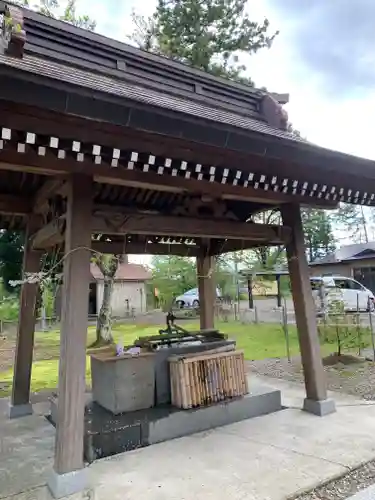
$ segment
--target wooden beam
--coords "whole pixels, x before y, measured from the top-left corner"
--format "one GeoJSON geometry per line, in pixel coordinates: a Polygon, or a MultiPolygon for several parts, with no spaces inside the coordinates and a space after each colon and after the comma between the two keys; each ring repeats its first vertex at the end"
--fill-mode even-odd
{"type": "Polygon", "coordinates": [[[223,199],[244,201],[273,206],[293,202],[315,207],[335,208],[338,204],[332,201],[309,198],[298,195],[288,195],[280,192],[268,191],[251,187],[244,187],[216,182],[201,181],[157,174],[152,172],[143,172],[121,168],[112,168],[108,165],[96,165],[89,161],[78,162],[69,158],[62,160],[48,152],[43,156],[39,156],[33,149],[28,149],[27,154],[21,155],[14,151],[0,150],[0,169],[34,173],[48,176],[65,175],[72,173],[81,173],[94,176],[94,182],[173,192],[189,192],[193,194],[207,195],[223,199]]]}
{"type": "Polygon", "coordinates": [[[197,254],[197,247],[193,245],[156,243],[147,243],[131,242],[126,244],[117,242],[97,241],[92,241],[92,249],[97,252],[107,254],[113,254],[118,255],[126,253],[132,255],[175,255],[187,257],[195,257],[197,254]]]}
{"type": "Polygon", "coordinates": [[[48,199],[62,192],[64,184],[66,183],[66,179],[64,176],[60,176],[52,179],[47,179],[43,185],[38,191],[34,197],[33,204],[33,209],[34,213],[42,213],[47,205],[48,199]]]}
{"type": "Polygon", "coordinates": [[[257,248],[264,246],[274,246],[283,245],[286,243],[260,243],[259,241],[243,240],[237,239],[235,240],[228,240],[221,242],[217,242],[214,247],[212,251],[210,251],[210,255],[222,255],[228,253],[246,250],[257,248]]]}
{"type": "Polygon", "coordinates": [[[31,213],[32,209],[32,205],[31,201],[28,197],[22,196],[17,196],[5,194],[0,194],[0,213],[5,214],[9,214],[21,216],[25,216],[31,213]]]}
{"type": "Polygon", "coordinates": [[[208,219],[201,219],[186,217],[168,216],[148,213],[128,215],[111,213],[107,215],[103,214],[93,216],[92,227],[94,233],[105,234],[141,234],[149,236],[154,235],[177,237],[223,238],[230,239],[247,240],[267,244],[284,244],[289,237],[290,232],[288,228],[284,226],[276,226],[252,223],[246,223],[231,221],[208,219]]]}
{"type": "MultiPolygon", "coordinates": [[[[110,254],[119,255],[124,253],[134,255],[174,255],[186,257],[196,257],[198,253],[198,247],[194,245],[179,244],[128,242],[127,243],[106,241],[98,241],[92,240],[92,250],[104,254],[110,254]]],[[[50,248],[58,244],[63,244],[64,240],[64,236],[55,224],[52,223],[48,228],[44,228],[33,238],[33,248],[40,249],[50,248]]],[[[213,256],[238,251],[256,248],[262,245],[258,242],[243,240],[228,240],[224,242],[216,242],[209,254],[213,256]]]]}
{"type": "MultiPolygon", "coordinates": [[[[117,213],[97,214],[92,217],[91,225],[93,234],[122,235],[128,234],[152,236],[183,237],[196,237],[217,239],[242,240],[237,249],[245,248],[246,243],[241,242],[245,241],[260,245],[261,244],[284,245],[290,234],[289,228],[282,226],[209,219],[199,219],[187,217],[168,216],[151,213],[137,213],[131,214],[117,213]]],[[[32,238],[32,248],[37,249],[49,248],[61,243],[64,238],[64,215],[40,229],[32,238]]]]}

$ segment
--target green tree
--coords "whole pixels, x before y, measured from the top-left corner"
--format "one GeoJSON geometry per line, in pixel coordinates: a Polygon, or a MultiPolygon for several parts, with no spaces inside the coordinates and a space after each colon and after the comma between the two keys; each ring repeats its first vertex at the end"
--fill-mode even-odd
{"type": "MultiPolygon", "coordinates": [[[[223,296],[229,296],[233,299],[236,295],[234,275],[234,263],[233,254],[223,254],[225,255],[220,255],[215,258],[215,282],[216,286],[220,291],[223,296]]],[[[238,251],[238,261],[240,261],[240,256],[238,251]]]]}
{"type": "Polygon", "coordinates": [[[0,275],[2,279],[4,288],[9,293],[13,293],[18,290],[19,287],[14,287],[9,283],[12,281],[17,281],[21,280],[22,276],[23,246],[24,238],[22,233],[11,231],[2,231],[0,235],[0,275]]]}
{"type": "MultiPolygon", "coordinates": [[[[285,262],[285,251],[283,246],[273,247],[269,246],[255,248],[253,251],[243,253],[243,258],[249,265],[252,261],[254,268],[267,269],[273,269],[281,264],[285,262]]],[[[254,222],[263,224],[280,225],[281,223],[281,215],[279,209],[267,210],[257,214],[252,218],[254,222]]]]}
{"type": "Polygon", "coordinates": [[[331,221],[326,211],[320,209],[308,208],[304,208],[301,212],[305,238],[305,243],[308,259],[311,262],[322,257],[335,250],[335,241],[332,229],[331,221]]]}
{"type": "Polygon", "coordinates": [[[148,19],[133,13],[133,21],[136,28],[132,38],[142,48],[160,53],[168,57],[185,63],[213,74],[252,85],[251,79],[243,74],[247,67],[239,62],[239,55],[244,54],[252,54],[263,48],[270,48],[277,32],[269,36],[269,22],[266,18],[262,23],[253,22],[245,10],[247,0],[159,0],[153,16],[148,19]]]}
{"type": "MultiPolygon", "coordinates": [[[[198,286],[196,260],[193,258],[174,256],[154,256],[152,260],[152,270],[153,278],[152,283],[153,287],[158,289],[159,293],[159,297],[162,305],[169,308],[177,296],[181,295],[187,291],[198,286]]],[[[231,294],[233,291],[233,271],[228,256],[221,256],[214,260],[214,274],[215,286],[224,294],[231,294]]]]}
{"type": "Polygon", "coordinates": [[[169,308],[175,298],[190,289],[197,287],[197,276],[195,259],[176,256],[154,256],[152,260],[152,282],[154,287],[158,289],[159,293],[159,297],[162,304],[169,308]]]}
{"type": "Polygon", "coordinates": [[[354,242],[369,242],[368,231],[368,222],[365,215],[363,206],[341,203],[338,209],[332,212],[332,218],[338,228],[342,231],[354,242]]]}
{"type": "Polygon", "coordinates": [[[88,15],[78,15],[76,9],[76,0],[68,0],[67,4],[63,12],[59,14],[60,4],[59,0],[40,0],[35,4],[30,2],[30,0],[13,0],[13,3],[33,9],[40,13],[72,24],[78,27],[93,31],[96,26],[96,21],[92,20],[88,15]]]}
{"type": "MultiPolygon", "coordinates": [[[[332,228],[331,217],[328,212],[320,209],[308,208],[302,208],[301,215],[303,224],[306,248],[309,262],[322,257],[335,250],[335,241],[332,228]]],[[[249,268],[254,269],[272,269],[286,266],[286,258],[284,246],[276,247],[260,247],[253,250],[242,252],[241,258],[243,263],[249,268]]],[[[264,211],[252,217],[253,221],[258,223],[278,225],[282,224],[280,210],[264,211]]]]}

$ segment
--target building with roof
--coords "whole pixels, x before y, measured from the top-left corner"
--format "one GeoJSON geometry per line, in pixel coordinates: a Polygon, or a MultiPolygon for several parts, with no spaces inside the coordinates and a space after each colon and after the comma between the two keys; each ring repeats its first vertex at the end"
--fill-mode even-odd
{"type": "Polygon", "coordinates": [[[354,278],[371,291],[375,292],[375,242],[368,242],[343,246],[339,249],[323,258],[311,263],[310,264],[311,276],[318,276],[335,274],[354,278]]]}
{"type": "MultiPolygon", "coordinates": [[[[151,279],[151,272],[141,265],[130,263],[120,263],[115,275],[111,302],[112,316],[123,318],[132,310],[136,313],[144,312],[146,309],[146,282],[151,279]]],[[[89,303],[89,315],[95,315],[99,313],[103,298],[104,284],[104,279],[100,270],[96,264],[92,263],[90,269],[92,280],[90,284],[89,303]]]]}
{"type": "MultiPolygon", "coordinates": [[[[133,310],[136,314],[146,311],[146,301],[147,297],[146,284],[151,278],[151,272],[142,265],[125,262],[121,262],[118,266],[114,280],[111,302],[112,316],[120,318],[124,318],[133,310]]],[[[90,273],[91,277],[88,298],[89,306],[88,313],[90,317],[95,316],[99,313],[103,299],[104,285],[104,278],[97,264],[91,263],[90,268],[90,273]]],[[[62,303],[62,287],[60,287],[56,294],[55,301],[55,313],[57,317],[61,317],[62,303]]]]}

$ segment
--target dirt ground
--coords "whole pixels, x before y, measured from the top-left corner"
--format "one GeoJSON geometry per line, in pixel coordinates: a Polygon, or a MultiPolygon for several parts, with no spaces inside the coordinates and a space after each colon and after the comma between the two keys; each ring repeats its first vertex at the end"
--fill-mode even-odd
{"type": "MultiPolygon", "coordinates": [[[[375,400],[375,363],[370,361],[361,360],[350,364],[338,363],[332,366],[325,366],[328,387],[330,390],[337,391],[357,396],[367,400],[375,400]]],[[[291,381],[304,383],[303,374],[300,356],[292,358],[290,363],[286,358],[278,359],[267,359],[247,362],[248,370],[259,374],[291,381]]]]}
{"type": "MultiPolygon", "coordinates": [[[[14,363],[15,337],[13,336],[0,337],[0,372],[8,370],[12,368],[14,363]]],[[[59,357],[59,346],[47,346],[36,342],[34,350],[33,359],[35,361],[44,360],[55,359],[59,357]]]]}

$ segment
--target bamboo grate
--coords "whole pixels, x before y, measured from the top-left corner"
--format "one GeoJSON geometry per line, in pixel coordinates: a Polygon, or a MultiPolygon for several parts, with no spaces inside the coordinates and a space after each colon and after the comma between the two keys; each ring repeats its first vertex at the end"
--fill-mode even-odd
{"type": "Polygon", "coordinates": [[[244,355],[242,351],[230,351],[228,352],[220,352],[212,354],[180,356],[172,356],[169,360],[170,365],[171,397],[172,405],[185,409],[193,408],[227,400],[231,398],[243,396],[248,393],[248,388],[244,362],[244,355]]]}

